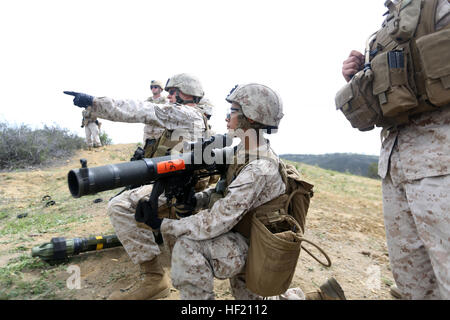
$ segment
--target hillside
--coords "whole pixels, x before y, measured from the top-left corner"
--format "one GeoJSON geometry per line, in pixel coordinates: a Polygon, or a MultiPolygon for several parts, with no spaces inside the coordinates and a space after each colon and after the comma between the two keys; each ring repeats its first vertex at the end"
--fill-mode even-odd
{"type": "MultiPolygon", "coordinates": [[[[51,266],[37,258],[31,258],[31,247],[50,241],[52,237],[64,237],[68,238],[110,234],[114,232],[106,212],[108,199],[119,190],[114,190],[76,199],[70,197],[66,178],[68,170],[80,167],[79,158],[86,158],[91,166],[128,161],[136,146],[132,144],[107,146],[93,151],[80,150],[74,158],[67,159],[64,165],[40,170],[5,172],[0,172],[0,299],[106,299],[113,290],[130,288],[138,277],[139,267],[132,264],[122,247],[78,255],[61,265],[51,266]],[[66,285],[69,278],[68,268],[75,265],[81,268],[81,288],[70,290],[66,285]],[[43,199],[47,194],[56,203],[48,207],[43,199]],[[96,198],[101,198],[104,202],[94,203],[96,198]],[[16,216],[27,213],[27,216],[20,219],[16,216]]],[[[383,222],[380,181],[337,172],[299,163],[297,166],[305,180],[315,185],[315,192],[308,215],[306,237],[321,246],[331,258],[333,265],[329,268],[323,267],[305,253],[301,253],[292,286],[299,286],[306,292],[314,290],[330,276],[334,276],[341,284],[348,299],[392,299],[389,293],[389,287],[393,282],[388,260],[383,222]]],[[[232,299],[228,281],[215,280],[216,299],[232,299]]],[[[169,255],[162,245],[164,268],[170,272],[169,255]]],[[[172,289],[169,299],[178,299],[177,289],[172,289]]]]}
{"type": "Polygon", "coordinates": [[[320,167],[323,168],[345,173],[346,172],[367,177],[377,178],[375,170],[375,174],[369,170],[370,166],[377,166],[378,160],[378,156],[365,155],[349,153],[334,153],[332,154],[315,155],[303,154],[286,154],[280,155],[281,158],[292,161],[299,162],[320,167]]]}

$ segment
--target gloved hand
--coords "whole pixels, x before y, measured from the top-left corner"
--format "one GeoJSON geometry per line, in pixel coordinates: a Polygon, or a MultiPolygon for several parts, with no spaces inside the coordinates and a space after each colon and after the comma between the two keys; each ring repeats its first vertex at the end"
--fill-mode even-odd
{"type": "Polygon", "coordinates": [[[194,194],[188,193],[188,195],[187,195],[182,203],[177,202],[174,206],[176,214],[179,218],[184,218],[191,215],[196,211],[196,207],[197,203],[196,193],[194,194]]]}
{"type": "Polygon", "coordinates": [[[82,108],[87,108],[88,106],[92,106],[93,102],[93,96],[87,94],[70,91],[64,91],[65,94],[69,95],[74,96],[73,102],[74,104],[75,105],[82,108]]]}
{"type": "Polygon", "coordinates": [[[129,160],[131,161],[135,161],[144,159],[145,154],[145,150],[140,147],[138,147],[135,151],[133,157],[129,160]]]}
{"type": "Polygon", "coordinates": [[[210,201],[211,195],[213,194],[214,190],[212,187],[201,192],[198,192],[194,194],[195,199],[193,202],[195,205],[195,210],[200,210],[207,209],[210,201]]]}
{"type": "Polygon", "coordinates": [[[139,222],[142,222],[149,226],[153,229],[156,230],[160,229],[161,224],[163,220],[163,219],[158,218],[157,214],[154,214],[153,210],[152,210],[150,202],[141,199],[138,203],[136,208],[135,215],[135,220],[139,222]]]}

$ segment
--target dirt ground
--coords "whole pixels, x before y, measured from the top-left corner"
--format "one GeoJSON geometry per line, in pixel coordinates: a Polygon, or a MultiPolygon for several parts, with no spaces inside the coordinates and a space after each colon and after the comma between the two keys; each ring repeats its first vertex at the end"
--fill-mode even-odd
{"type": "MultiPolygon", "coordinates": [[[[304,292],[315,291],[328,277],[335,277],[341,285],[348,299],[394,299],[389,292],[389,287],[393,282],[386,245],[380,197],[368,202],[353,200],[349,201],[325,191],[320,192],[320,184],[331,183],[326,181],[318,182],[307,180],[319,186],[319,190],[313,197],[307,219],[305,238],[317,243],[331,258],[332,266],[327,269],[302,250],[291,287],[301,287],[304,292]]],[[[133,264],[122,247],[118,247],[95,252],[87,253],[72,257],[70,261],[57,269],[50,281],[66,283],[71,274],[66,270],[73,265],[79,266],[81,273],[81,288],[70,290],[66,287],[55,288],[54,292],[57,299],[106,299],[115,289],[130,290],[139,278],[139,267],[133,264]]],[[[40,198],[25,197],[23,193],[41,195],[50,190],[45,182],[52,180],[68,193],[65,177],[68,170],[79,167],[79,158],[87,158],[90,166],[127,161],[134,149],[134,145],[113,145],[93,151],[82,151],[63,165],[56,168],[52,168],[14,173],[0,173],[0,181],[3,185],[0,195],[3,199],[13,199],[15,205],[25,207],[31,203],[37,203],[40,198]],[[6,175],[13,175],[14,179],[5,179],[6,175]]],[[[72,237],[114,233],[106,214],[107,198],[97,195],[106,201],[83,208],[90,218],[87,222],[70,224],[70,230],[64,234],[48,232],[36,233],[28,245],[29,247],[47,242],[53,237],[59,236],[72,237]]],[[[0,237],[0,256],[0,267],[6,265],[9,259],[16,257],[18,253],[8,253],[18,243],[5,241],[10,237],[0,237]]],[[[227,280],[215,280],[216,299],[233,299],[227,280]]],[[[358,186],[368,182],[379,188],[379,181],[355,176],[351,182],[358,186]]],[[[169,254],[162,244],[162,259],[165,270],[170,273],[170,259],[169,254]]],[[[23,273],[25,279],[38,277],[41,270],[32,270],[23,273]]],[[[172,287],[170,296],[164,300],[179,299],[179,292],[172,287]]],[[[324,257],[306,243],[305,247],[314,252],[324,262],[324,257]]],[[[359,198],[355,190],[354,199],[359,198]]],[[[32,299],[42,299],[38,295],[32,299]]]]}

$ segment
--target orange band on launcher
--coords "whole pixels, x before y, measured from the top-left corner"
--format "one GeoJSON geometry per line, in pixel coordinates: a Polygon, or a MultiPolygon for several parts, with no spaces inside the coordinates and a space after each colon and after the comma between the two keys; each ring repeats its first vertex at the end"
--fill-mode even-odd
{"type": "Polygon", "coordinates": [[[177,171],[186,169],[185,168],[185,163],[183,159],[174,159],[176,160],[172,160],[161,162],[160,161],[157,165],[157,173],[160,174],[177,171]]]}

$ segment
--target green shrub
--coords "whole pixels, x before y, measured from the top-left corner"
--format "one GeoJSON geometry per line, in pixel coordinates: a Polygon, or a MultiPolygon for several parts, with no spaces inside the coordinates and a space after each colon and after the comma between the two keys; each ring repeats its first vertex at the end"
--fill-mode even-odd
{"type": "Polygon", "coordinates": [[[112,140],[105,131],[101,131],[100,135],[100,139],[102,146],[109,145],[113,144],[112,143],[112,140]]]}
{"type": "Polygon", "coordinates": [[[71,132],[56,125],[50,126],[45,125],[40,129],[32,129],[27,125],[23,124],[17,125],[12,125],[6,122],[0,122],[0,169],[13,169],[48,164],[51,160],[63,158],[72,155],[74,151],[82,148],[84,144],[84,139],[71,132]]]}

